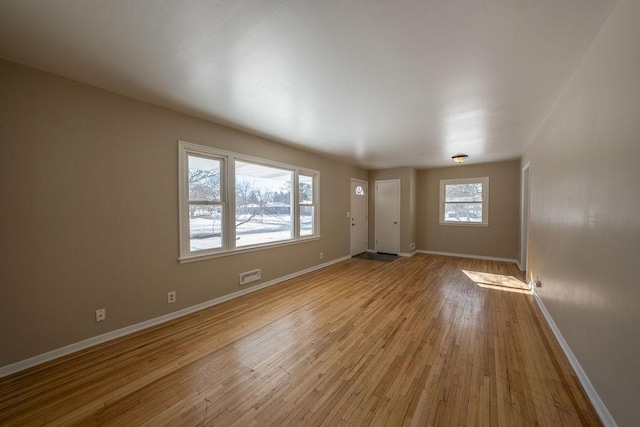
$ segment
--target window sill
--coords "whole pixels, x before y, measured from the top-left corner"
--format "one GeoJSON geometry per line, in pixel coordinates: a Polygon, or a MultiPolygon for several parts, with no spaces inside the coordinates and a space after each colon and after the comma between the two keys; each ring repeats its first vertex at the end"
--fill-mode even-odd
{"type": "Polygon", "coordinates": [[[205,260],[235,255],[269,249],[292,245],[318,240],[322,237],[318,234],[317,236],[303,237],[296,240],[291,240],[275,243],[259,245],[249,247],[202,254],[195,254],[179,257],[178,260],[180,264],[185,264],[205,260]]]}
{"type": "Polygon", "coordinates": [[[452,226],[473,227],[489,227],[489,223],[483,223],[463,222],[444,222],[440,221],[438,225],[452,226]]]}

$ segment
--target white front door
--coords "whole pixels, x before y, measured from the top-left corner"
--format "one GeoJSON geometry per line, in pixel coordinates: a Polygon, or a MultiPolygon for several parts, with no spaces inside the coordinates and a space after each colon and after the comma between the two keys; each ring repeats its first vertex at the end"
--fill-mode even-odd
{"type": "Polygon", "coordinates": [[[368,182],[352,179],[351,182],[351,201],[350,224],[351,257],[364,252],[368,249],[368,182]]]}
{"type": "Polygon", "coordinates": [[[375,206],[375,228],[376,252],[394,254],[398,254],[399,250],[400,222],[400,180],[386,180],[382,181],[376,181],[375,206]]]}

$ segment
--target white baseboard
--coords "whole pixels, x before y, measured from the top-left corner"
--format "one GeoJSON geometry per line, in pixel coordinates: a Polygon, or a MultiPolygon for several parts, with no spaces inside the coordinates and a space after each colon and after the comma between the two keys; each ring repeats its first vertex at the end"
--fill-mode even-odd
{"type": "Polygon", "coordinates": [[[505,258],[476,255],[464,254],[444,252],[423,250],[418,250],[415,252],[427,254],[448,256],[466,258],[486,260],[505,262],[513,263],[518,264],[517,259],[511,259],[505,258]]]}
{"type": "Polygon", "coordinates": [[[351,256],[346,256],[299,271],[226,295],[165,315],[129,326],[94,337],[20,361],[15,363],[0,367],[0,378],[16,373],[41,364],[76,352],[90,347],[146,329],[195,312],[279,283],[329,266],[343,261],[349,259],[351,256]]]}
{"type": "Polygon", "coordinates": [[[555,323],[551,315],[546,308],[542,300],[535,290],[535,286],[532,285],[533,295],[547,322],[552,331],[575,372],[587,395],[599,416],[603,424],[608,427],[616,427],[617,424],[600,398],[592,384],[555,323]]]}

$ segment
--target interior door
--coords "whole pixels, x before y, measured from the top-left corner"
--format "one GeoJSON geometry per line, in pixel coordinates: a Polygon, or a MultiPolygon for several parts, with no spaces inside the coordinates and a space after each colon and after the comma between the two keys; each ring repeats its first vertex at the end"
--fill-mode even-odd
{"type": "Polygon", "coordinates": [[[351,182],[351,198],[350,227],[351,257],[365,252],[368,248],[368,182],[352,179],[351,182]]]}
{"type": "Polygon", "coordinates": [[[394,254],[398,254],[399,250],[400,214],[400,180],[386,180],[382,181],[376,181],[375,204],[375,226],[376,252],[394,254]]]}

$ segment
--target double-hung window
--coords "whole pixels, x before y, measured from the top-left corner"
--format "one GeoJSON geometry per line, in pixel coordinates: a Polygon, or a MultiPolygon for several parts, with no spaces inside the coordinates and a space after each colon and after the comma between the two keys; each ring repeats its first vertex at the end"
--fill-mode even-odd
{"type": "Polygon", "coordinates": [[[439,223],[442,225],[465,225],[488,226],[489,200],[489,177],[483,177],[481,178],[474,178],[443,180],[440,181],[440,202],[439,223]]]}
{"type": "Polygon", "coordinates": [[[222,225],[225,205],[223,196],[224,182],[224,163],[223,159],[194,152],[187,156],[187,166],[185,179],[187,187],[187,208],[185,212],[185,221],[188,225],[189,235],[189,251],[194,252],[222,248],[223,244],[222,225]]]}
{"type": "Polygon", "coordinates": [[[298,192],[299,190],[298,200],[299,236],[312,236],[315,234],[317,194],[314,190],[317,186],[316,182],[317,176],[312,174],[299,173],[298,176],[298,192]]]}
{"type": "Polygon", "coordinates": [[[303,168],[184,142],[179,142],[180,261],[189,261],[273,245],[288,243],[319,237],[318,214],[318,190],[319,172],[303,168]]]}

